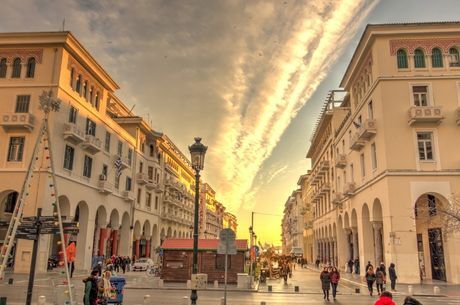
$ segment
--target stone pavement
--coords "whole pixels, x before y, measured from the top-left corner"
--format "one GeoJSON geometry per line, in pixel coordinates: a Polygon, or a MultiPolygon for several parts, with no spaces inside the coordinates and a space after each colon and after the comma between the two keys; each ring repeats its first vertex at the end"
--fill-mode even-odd
{"type": "MultiPolygon", "coordinates": [[[[413,291],[413,296],[439,296],[460,297],[460,285],[456,284],[452,284],[440,281],[428,281],[421,284],[408,284],[396,283],[396,291],[392,294],[399,295],[409,295],[409,286],[411,286],[413,291]],[[435,291],[435,287],[439,287],[439,295],[435,291]]],[[[367,285],[364,280],[363,276],[359,275],[341,272],[341,284],[347,284],[351,287],[356,287],[361,289],[361,293],[367,294],[367,285]]],[[[308,269],[315,271],[319,273],[321,269],[318,269],[313,266],[309,265],[308,269]]]]}

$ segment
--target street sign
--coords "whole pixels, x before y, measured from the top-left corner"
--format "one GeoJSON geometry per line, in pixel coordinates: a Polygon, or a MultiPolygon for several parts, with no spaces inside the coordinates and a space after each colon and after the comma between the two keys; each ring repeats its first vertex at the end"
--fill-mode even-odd
{"type": "Polygon", "coordinates": [[[37,234],[37,228],[31,227],[23,227],[19,226],[17,230],[18,233],[29,234],[37,234]]]}
{"type": "Polygon", "coordinates": [[[219,245],[217,251],[218,254],[224,254],[235,255],[237,254],[237,250],[235,240],[236,236],[234,231],[230,229],[224,229],[220,231],[219,236],[219,245]]]}
{"type": "Polygon", "coordinates": [[[37,235],[35,234],[30,234],[17,232],[15,235],[15,238],[20,239],[35,240],[37,239],[37,235]]]}

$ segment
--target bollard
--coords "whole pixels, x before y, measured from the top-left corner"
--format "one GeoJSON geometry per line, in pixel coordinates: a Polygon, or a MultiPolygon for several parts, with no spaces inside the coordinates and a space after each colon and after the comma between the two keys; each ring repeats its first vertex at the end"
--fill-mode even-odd
{"type": "Polygon", "coordinates": [[[221,297],[221,301],[220,304],[222,305],[226,304],[225,303],[224,297],[221,297]]]}
{"type": "Polygon", "coordinates": [[[272,285],[268,285],[268,292],[272,292],[272,285]]]}
{"type": "Polygon", "coordinates": [[[217,280],[215,280],[214,283],[214,288],[218,288],[218,284],[219,285],[217,280]]]}
{"type": "Polygon", "coordinates": [[[13,284],[14,280],[13,278],[9,278],[8,280],[8,284],[11,285],[13,284]]]}
{"type": "Polygon", "coordinates": [[[435,295],[439,295],[440,293],[440,288],[438,286],[434,286],[433,289],[434,296],[435,295]]]}
{"type": "Polygon", "coordinates": [[[294,289],[295,292],[299,292],[299,286],[295,286],[294,289]]]}
{"type": "Polygon", "coordinates": [[[144,298],[143,305],[147,305],[151,303],[150,302],[151,296],[149,295],[144,295],[144,298]]]}
{"type": "Polygon", "coordinates": [[[44,296],[39,296],[38,301],[38,303],[36,304],[41,305],[45,305],[46,303],[46,297],[44,296]]]}
{"type": "Polygon", "coordinates": [[[191,289],[191,280],[187,280],[186,287],[187,289],[191,289]]]}
{"type": "Polygon", "coordinates": [[[0,297],[0,305],[7,305],[7,298],[5,297],[0,297]]]}
{"type": "Polygon", "coordinates": [[[183,297],[182,298],[182,305],[189,305],[190,300],[189,297],[185,296],[183,297]]]}
{"type": "Polygon", "coordinates": [[[413,286],[412,285],[408,285],[408,295],[412,296],[413,294],[413,286]]]}
{"type": "Polygon", "coordinates": [[[164,280],[162,279],[160,279],[158,283],[159,288],[163,288],[164,286],[164,280]]]}
{"type": "Polygon", "coordinates": [[[360,293],[360,288],[355,288],[355,293],[358,294],[360,293]]]}

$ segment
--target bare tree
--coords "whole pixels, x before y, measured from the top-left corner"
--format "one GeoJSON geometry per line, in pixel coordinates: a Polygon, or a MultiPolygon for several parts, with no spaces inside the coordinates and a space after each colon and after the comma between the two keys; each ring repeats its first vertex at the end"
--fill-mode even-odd
{"type": "Polygon", "coordinates": [[[454,233],[460,231],[460,195],[451,194],[453,195],[446,201],[441,201],[433,195],[426,195],[417,201],[415,209],[415,218],[417,222],[425,224],[432,227],[436,226],[442,228],[444,233],[454,233]]]}

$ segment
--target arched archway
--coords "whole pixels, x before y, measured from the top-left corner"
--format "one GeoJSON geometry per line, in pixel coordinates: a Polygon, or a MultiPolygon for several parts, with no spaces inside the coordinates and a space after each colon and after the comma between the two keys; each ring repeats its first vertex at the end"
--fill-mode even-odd
{"type": "Polygon", "coordinates": [[[443,228],[443,219],[440,213],[448,203],[448,199],[437,193],[424,193],[415,202],[414,212],[416,228],[420,275],[422,279],[429,279],[445,281],[450,276],[447,272],[445,257],[445,243],[446,237],[443,228]]]}
{"type": "Polygon", "coordinates": [[[363,268],[367,263],[369,261],[374,262],[373,265],[377,267],[380,263],[375,258],[374,248],[373,227],[370,221],[370,212],[367,204],[365,203],[362,207],[361,214],[361,218],[362,224],[360,244],[361,248],[360,250],[361,258],[360,260],[361,264],[360,264],[363,268]]]}
{"type": "Polygon", "coordinates": [[[167,232],[166,238],[171,238],[172,236],[172,231],[171,227],[168,227],[167,232]]]}
{"type": "Polygon", "coordinates": [[[140,241],[142,234],[141,229],[141,225],[139,220],[136,220],[135,225],[134,223],[133,240],[133,256],[137,259],[139,258],[141,253],[140,250],[140,241]]]}
{"type": "Polygon", "coordinates": [[[77,204],[74,216],[74,221],[78,222],[79,226],[79,232],[76,239],[76,260],[75,264],[77,269],[83,269],[87,266],[91,266],[90,262],[92,257],[91,239],[92,238],[88,236],[94,228],[89,228],[89,209],[87,204],[85,201],[81,201],[77,204]],[[86,249],[88,244],[91,245],[86,249]]]}
{"type": "Polygon", "coordinates": [[[126,211],[123,215],[120,230],[119,254],[123,256],[129,256],[130,254],[130,224],[129,214],[126,211]]]}
{"type": "Polygon", "coordinates": [[[105,249],[105,257],[109,257],[113,255],[118,255],[119,240],[119,236],[120,232],[119,231],[120,223],[118,210],[114,209],[113,209],[110,215],[107,234],[107,239],[105,249]]]}
{"type": "Polygon", "coordinates": [[[100,205],[96,212],[94,232],[93,246],[93,250],[94,254],[98,256],[103,258],[105,255],[107,237],[109,236],[110,232],[110,228],[107,228],[107,212],[104,206],[100,205]]]}
{"type": "Polygon", "coordinates": [[[383,232],[384,232],[383,221],[383,217],[382,206],[380,201],[377,197],[373,202],[372,211],[372,223],[373,231],[374,239],[373,237],[374,243],[374,248],[375,264],[377,265],[383,262],[385,263],[384,237],[383,232]]]}
{"type": "Polygon", "coordinates": [[[68,197],[64,195],[60,195],[58,199],[61,216],[63,220],[69,219],[71,215],[70,210],[70,203],[68,197]]]}
{"type": "MultiPolygon", "coordinates": [[[[15,190],[6,190],[0,193],[0,220],[9,223],[13,212],[19,199],[19,193],[15,190]]],[[[8,266],[14,267],[14,261],[15,263],[16,242],[11,250],[12,257],[10,262],[8,262],[8,266]]],[[[0,227],[0,240],[5,241],[8,228],[7,226],[5,227],[0,227]]]]}

